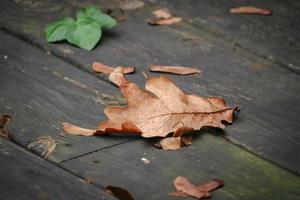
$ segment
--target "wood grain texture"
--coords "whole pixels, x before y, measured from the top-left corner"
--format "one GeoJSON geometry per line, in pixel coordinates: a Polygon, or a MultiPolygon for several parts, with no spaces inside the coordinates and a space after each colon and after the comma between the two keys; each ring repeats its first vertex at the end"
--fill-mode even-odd
{"type": "Polygon", "coordinates": [[[216,177],[224,180],[224,187],[218,189],[212,193],[212,199],[232,200],[235,199],[268,199],[272,200],[277,199],[296,199],[300,194],[300,178],[265,161],[225,141],[219,139],[207,132],[195,132],[198,136],[194,138],[192,145],[181,149],[177,151],[165,151],[154,148],[149,140],[140,140],[127,143],[91,154],[87,156],[63,163],[63,167],[67,168],[77,174],[84,177],[90,177],[91,179],[104,185],[112,185],[122,187],[126,189],[132,194],[135,199],[145,199],[149,200],[164,199],[174,199],[168,196],[169,192],[174,190],[173,185],[173,181],[176,176],[184,176],[190,179],[195,184],[201,183],[216,177]],[[143,157],[151,161],[147,165],[141,160],[143,157]]]}
{"type": "Polygon", "coordinates": [[[130,138],[115,137],[91,138],[62,135],[62,122],[68,122],[80,124],[84,126],[96,126],[98,121],[104,118],[103,113],[104,104],[117,103],[118,97],[113,95],[116,91],[112,86],[86,73],[79,70],[52,56],[46,54],[40,50],[0,31],[0,68],[1,80],[0,113],[8,114],[12,116],[12,121],[8,127],[12,139],[18,143],[26,147],[32,141],[41,136],[49,136],[54,139],[57,143],[56,147],[49,158],[56,163],[66,159],[123,142],[130,138]]]}
{"type": "Polygon", "coordinates": [[[20,148],[8,141],[0,138],[0,157],[1,167],[0,174],[1,178],[0,191],[0,198],[4,200],[30,200],[53,199],[59,200],[80,199],[84,200],[93,199],[114,199],[99,188],[89,184],[84,183],[78,178],[50,163],[20,148]]]}
{"type": "MultiPolygon", "coordinates": [[[[0,22],[5,29],[23,38],[85,70],[91,72],[91,64],[96,60],[111,66],[124,65],[136,66],[137,74],[127,76],[129,80],[134,81],[142,86],[144,82],[142,72],[147,70],[149,64],[177,65],[196,67],[202,71],[201,76],[188,76],[184,77],[170,76],[180,88],[189,93],[194,93],[201,96],[219,96],[224,98],[232,105],[241,105],[241,111],[233,125],[227,128],[224,137],[252,151],[261,156],[299,174],[300,164],[300,142],[297,131],[300,127],[300,98],[298,94],[300,90],[299,75],[266,59],[258,57],[241,48],[192,25],[184,22],[170,27],[153,27],[147,25],[146,20],[150,18],[154,7],[148,6],[136,11],[126,11],[125,21],[121,23],[113,30],[104,34],[103,38],[95,50],[89,52],[76,48],[64,43],[46,44],[44,38],[43,29],[47,23],[66,15],[71,15],[79,7],[73,6],[79,1],[65,2],[59,2],[49,5],[46,12],[42,8],[17,5],[7,0],[0,9],[1,17],[0,22]]],[[[106,76],[98,75],[100,79],[108,81],[106,76]]],[[[101,5],[103,1],[99,1],[96,5],[101,5]]],[[[206,10],[212,10],[209,6],[206,10]]],[[[88,4],[93,2],[84,1],[88,4]]]]}
{"type": "Polygon", "coordinates": [[[225,0],[221,1],[217,0],[208,1],[204,0],[191,0],[185,1],[175,0],[149,0],[148,2],[168,8],[175,15],[183,17],[187,21],[199,27],[227,40],[239,45],[255,54],[268,58],[284,65],[294,71],[300,72],[300,37],[299,33],[300,29],[299,22],[300,15],[299,6],[299,1],[295,0],[289,1],[282,1],[278,0],[268,1],[253,0],[255,1],[225,0]],[[261,8],[271,9],[273,13],[271,16],[264,16],[241,14],[230,14],[229,9],[239,6],[255,6],[261,8]]]}

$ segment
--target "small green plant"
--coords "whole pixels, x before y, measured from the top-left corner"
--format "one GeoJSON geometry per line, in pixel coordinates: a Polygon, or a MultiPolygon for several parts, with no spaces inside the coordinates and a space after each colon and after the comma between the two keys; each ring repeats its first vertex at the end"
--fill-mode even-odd
{"type": "Polygon", "coordinates": [[[102,35],[102,30],[109,30],[117,25],[117,21],[108,15],[103,13],[95,7],[88,7],[82,9],[77,12],[76,16],[76,20],[69,17],[63,18],[48,25],[45,30],[47,42],[55,42],[65,40],[74,45],[84,49],[89,50],[93,49],[100,39],[102,35]]]}

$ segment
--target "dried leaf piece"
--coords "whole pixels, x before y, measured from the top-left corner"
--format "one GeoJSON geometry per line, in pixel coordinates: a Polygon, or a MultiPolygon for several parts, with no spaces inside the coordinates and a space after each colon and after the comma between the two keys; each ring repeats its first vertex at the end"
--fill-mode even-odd
{"type": "Polygon", "coordinates": [[[189,67],[175,66],[171,66],[155,65],[150,65],[150,71],[155,72],[164,72],[177,74],[184,75],[200,73],[202,72],[198,69],[189,67]]]}
{"type": "Polygon", "coordinates": [[[116,85],[120,87],[123,85],[127,84],[129,82],[125,79],[124,74],[124,69],[122,67],[118,67],[111,73],[110,73],[109,77],[110,81],[114,83],[116,85]]]}
{"type": "Polygon", "coordinates": [[[252,14],[267,15],[271,15],[272,13],[272,11],[271,10],[259,8],[251,6],[240,6],[242,7],[231,8],[230,11],[231,13],[238,14],[252,14]]]}
{"type": "Polygon", "coordinates": [[[88,129],[80,127],[77,126],[69,123],[63,123],[63,130],[68,133],[71,134],[76,135],[87,136],[91,136],[96,135],[94,134],[98,131],[94,129],[88,129]]]}
{"type": "Polygon", "coordinates": [[[163,150],[176,150],[181,148],[181,137],[167,137],[169,138],[165,138],[160,141],[160,144],[163,150]]]}
{"type": "Polygon", "coordinates": [[[153,14],[154,14],[156,18],[167,19],[172,17],[172,15],[165,9],[158,9],[154,11],[153,10],[153,14]]]}
{"type": "Polygon", "coordinates": [[[170,14],[167,10],[163,9],[158,9],[153,12],[154,16],[157,18],[148,20],[148,24],[153,25],[170,25],[181,22],[182,20],[183,19],[179,17],[175,17],[170,14]]]}
{"type": "Polygon", "coordinates": [[[174,183],[173,183],[176,190],[176,191],[169,193],[170,196],[178,197],[179,196],[189,196],[194,197],[198,199],[206,198],[211,196],[211,194],[209,192],[223,185],[223,181],[222,181],[219,179],[213,179],[213,180],[201,185],[197,186],[192,183],[186,178],[182,176],[178,176],[174,181],[174,183]]]}
{"type": "Polygon", "coordinates": [[[37,153],[39,155],[45,158],[49,158],[47,157],[52,153],[55,148],[57,144],[57,143],[54,139],[49,136],[42,136],[35,139],[29,144],[27,146],[28,149],[33,151],[37,153]]]}
{"type": "MultiPolygon", "coordinates": [[[[182,135],[187,130],[197,130],[203,127],[212,127],[225,128],[223,121],[232,123],[233,113],[236,108],[231,108],[227,106],[224,99],[216,97],[203,98],[195,95],[187,95],[182,91],[167,77],[153,77],[147,78],[145,86],[146,90],[139,88],[136,84],[128,82],[125,78],[121,68],[117,68],[109,76],[110,80],[120,87],[121,92],[126,100],[128,105],[125,107],[107,107],[104,112],[109,120],[100,122],[96,130],[90,129],[82,129],[88,135],[94,134],[117,133],[133,133],[140,134],[144,137],[165,137],[170,133],[180,132],[176,135],[182,135]]],[[[78,129],[70,126],[71,131],[65,131],[73,134],[79,134],[78,129]]]]}
{"type": "MultiPolygon", "coordinates": [[[[94,62],[92,65],[92,69],[96,72],[100,73],[109,74],[114,71],[115,68],[108,66],[98,62],[94,62]]],[[[134,67],[125,67],[123,68],[124,74],[127,74],[132,73],[136,70],[135,69],[134,67]]]]}
{"type": "Polygon", "coordinates": [[[161,140],[160,142],[154,144],[155,147],[165,150],[175,150],[179,149],[183,146],[187,146],[192,144],[192,137],[190,136],[183,136],[181,137],[170,137],[162,139],[161,140]]]}
{"type": "Polygon", "coordinates": [[[148,20],[148,24],[153,25],[170,25],[181,22],[182,20],[182,18],[180,17],[170,17],[172,18],[164,19],[156,19],[148,20]]]}
{"type": "Polygon", "coordinates": [[[108,186],[105,188],[105,192],[106,192],[111,195],[112,195],[117,198],[121,200],[133,200],[133,198],[131,194],[126,190],[120,187],[112,186],[108,186]]]}
{"type": "Polygon", "coordinates": [[[11,119],[12,118],[8,115],[1,115],[0,118],[0,137],[7,138],[8,140],[9,136],[9,133],[5,127],[6,125],[10,123],[11,119]]]}

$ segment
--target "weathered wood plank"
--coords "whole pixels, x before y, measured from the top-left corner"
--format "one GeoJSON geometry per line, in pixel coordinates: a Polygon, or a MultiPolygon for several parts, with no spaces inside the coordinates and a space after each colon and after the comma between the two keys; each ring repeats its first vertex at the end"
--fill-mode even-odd
{"type": "MultiPolygon", "coordinates": [[[[135,81],[142,85],[143,80],[142,71],[147,71],[148,64],[161,64],[191,66],[197,67],[203,71],[202,75],[181,77],[171,76],[178,86],[190,93],[194,93],[204,96],[223,96],[231,105],[240,104],[242,108],[234,125],[227,128],[225,137],[266,158],[298,173],[300,168],[300,159],[298,155],[300,150],[300,141],[296,130],[300,129],[300,103],[299,94],[300,88],[298,75],[268,60],[260,58],[236,46],[197,28],[187,23],[183,23],[170,27],[154,27],[146,25],[146,20],[152,16],[153,7],[146,7],[137,11],[127,12],[124,22],[120,23],[116,29],[104,35],[102,40],[95,50],[88,52],[63,43],[55,44],[46,44],[43,35],[43,29],[47,23],[58,18],[74,13],[78,5],[75,3],[59,2],[50,5],[45,0],[40,7],[19,5],[9,2],[4,3],[0,10],[1,16],[0,23],[8,30],[40,46],[88,71],[91,71],[91,63],[96,60],[111,65],[137,65],[137,74],[128,76],[128,79],[135,81]],[[42,5],[49,9],[43,9],[42,5]]],[[[99,78],[107,80],[104,75],[99,78]]],[[[89,0],[84,4],[92,4],[89,0]]],[[[100,5],[101,2],[94,5],[100,5]]]]}
{"type": "Polygon", "coordinates": [[[198,132],[191,146],[175,151],[166,151],[155,149],[149,140],[141,140],[130,142],[95,153],[73,160],[62,163],[64,167],[83,177],[89,178],[104,185],[112,185],[122,187],[126,189],[132,194],[135,199],[145,199],[149,200],[164,199],[174,199],[168,196],[168,193],[174,190],[172,183],[176,176],[186,176],[195,183],[200,183],[213,178],[217,177],[225,181],[225,186],[213,192],[212,199],[268,199],[272,200],[277,199],[297,199],[300,194],[300,178],[265,161],[225,141],[219,139],[209,133],[202,132],[198,132]],[[146,158],[150,160],[149,164],[144,163],[140,158],[146,158]]]}
{"type": "Polygon", "coordinates": [[[0,104],[0,113],[11,115],[13,119],[9,127],[10,132],[13,140],[24,146],[28,145],[31,141],[41,136],[49,136],[55,140],[57,144],[49,159],[56,162],[113,145],[126,141],[129,138],[115,137],[105,137],[100,139],[94,138],[83,138],[66,135],[62,136],[62,127],[61,123],[65,121],[80,124],[84,126],[95,126],[99,120],[104,118],[103,113],[104,103],[116,103],[120,97],[112,95],[117,92],[112,86],[50,55],[45,54],[44,52],[0,31],[0,70],[1,78],[0,85],[1,89],[0,104]]]}
{"type": "Polygon", "coordinates": [[[20,148],[8,141],[0,138],[0,163],[1,161],[0,172],[1,179],[0,186],[0,195],[1,199],[12,200],[30,200],[53,199],[59,200],[80,199],[84,200],[93,199],[114,199],[99,188],[85,183],[77,177],[38,157],[20,148]]]}
{"type": "Polygon", "coordinates": [[[295,0],[291,1],[282,1],[278,0],[268,1],[252,0],[254,1],[225,0],[221,1],[217,0],[208,1],[204,0],[192,0],[184,1],[164,0],[162,1],[150,0],[148,1],[162,6],[168,8],[176,14],[183,17],[189,22],[198,26],[203,29],[207,30],[213,34],[217,35],[245,48],[258,55],[267,57],[272,60],[277,61],[295,71],[300,72],[300,61],[299,57],[300,53],[300,32],[299,20],[300,16],[299,5],[299,1],[295,0]],[[230,8],[238,6],[255,6],[270,9],[274,12],[271,16],[245,15],[241,14],[232,14],[229,12],[230,8]]]}

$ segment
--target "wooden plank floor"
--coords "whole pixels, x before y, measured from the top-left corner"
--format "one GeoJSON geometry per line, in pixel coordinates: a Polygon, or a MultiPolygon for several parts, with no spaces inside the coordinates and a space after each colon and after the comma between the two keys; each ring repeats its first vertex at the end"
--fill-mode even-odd
{"type": "Polygon", "coordinates": [[[0,195],[1,199],[9,200],[32,199],[30,200],[53,199],[62,199],[66,200],[73,199],[80,199],[84,200],[91,199],[115,199],[103,192],[93,185],[85,183],[77,177],[34,155],[4,139],[0,138],[0,157],[1,167],[0,174],[1,178],[0,191],[0,195]]]}
{"type": "MultiPolygon", "coordinates": [[[[33,151],[42,157],[47,148],[40,137],[55,141],[55,148],[46,159],[57,164],[49,165],[49,169],[71,172],[75,178],[91,178],[96,187],[103,188],[108,185],[120,186],[129,190],[135,199],[169,199],[168,192],[172,190],[172,180],[178,175],[185,175],[197,183],[215,176],[225,180],[225,187],[215,192],[212,199],[296,199],[300,194],[300,143],[298,131],[300,127],[300,91],[298,34],[299,30],[296,20],[299,15],[299,2],[291,0],[284,2],[276,0],[267,3],[251,2],[256,5],[274,9],[274,15],[266,17],[249,15],[232,16],[228,12],[229,8],[245,3],[244,1],[150,1],[103,1],[24,1],[3,1],[0,10],[0,73],[1,79],[0,114],[12,114],[13,120],[8,128],[12,137],[12,142],[20,146],[10,162],[12,167],[21,155],[32,141],[37,141],[33,151]],[[90,64],[95,61],[99,61],[111,65],[133,65],[137,67],[137,72],[127,78],[143,86],[142,71],[148,72],[148,64],[179,65],[197,67],[202,71],[202,75],[183,76],[167,75],[184,91],[204,96],[221,96],[228,100],[230,105],[241,105],[241,111],[232,125],[228,126],[223,133],[214,130],[196,132],[193,145],[174,152],[165,152],[152,147],[154,140],[146,140],[132,136],[78,137],[62,134],[61,123],[66,121],[88,127],[94,127],[100,119],[104,119],[103,112],[104,105],[117,105],[124,104],[124,100],[114,86],[110,84],[106,76],[93,74],[90,64]],[[65,43],[49,44],[45,42],[43,29],[47,23],[61,17],[73,15],[78,8],[87,5],[99,5],[103,8],[125,8],[125,20],[113,30],[104,34],[103,38],[93,51],[82,50],[65,43]],[[174,15],[184,16],[184,22],[168,27],[154,27],[147,25],[146,20],[152,17],[151,12],[158,6],[169,8],[174,15]],[[151,162],[145,165],[141,160],[142,156],[148,158],[151,162]],[[290,38],[291,45],[283,38],[290,38]],[[136,9],[127,5],[139,5],[136,9]],[[245,24],[245,30],[237,24],[245,24]],[[256,30],[261,30],[263,34],[258,34],[256,30]]],[[[13,187],[18,187],[19,181],[6,186],[8,192],[4,194],[9,197],[13,187]]],[[[17,148],[5,140],[0,147],[7,148],[17,148]]],[[[75,198],[66,194],[58,194],[55,199],[75,198]]],[[[52,188],[56,179],[49,179],[50,183],[44,187],[52,188]]],[[[25,198],[29,199],[36,190],[31,190],[25,198]]],[[[40,184],[40,180],[35,180],[34,184],[40,184]]],[[[23,163],[30,162],[29,156],[23,163]]],[[[63,182],[72,180],[61,178],[63,182]]],[[[37,165],[28,165],[33,168],[37,165]]]]}
{"type": "MultiPolygon", "coordinates": [[[[146,4],[142,9],[126,12],[125,21],[119,24],[117,28],[106,35],[95,50],[88,52],[63,43],[57,44],[47,44],[44,39],[43,29],[47,23],[63,16],[72,15],[81,3],[59,2],[52,4],[46,1],[36,6],[17,4],[9,1],[0,8],[3,16],[0,22],[5,29],[42,48],[91,73],[91,62],[100,61],[112,65],[136,65],[137,73],[127,78],[143,85],[142,71],[147,71],[148,64],[154,63],[159,64],[192,66],[199,67],[203,72],[201,76],[195,76],[183,77],[171,76],[176,83],[187,92],[198,94],[202,96],[222,96],[233,105],[242,105],[242,110],[234,126],[228,128],[225,137],[235,143],[246,148],[267,159],[299,174],[300,164],[300,158],[297,154],[300,150],[300,142],[297,131],[300,127],[300,104],[299,106],[300,96],[296,95],[300,91],[299,78],[298,74],[291,72],[289,67],[285,67],[271,60],[259,57],[225,40],[185,22],[171,27],[154,27],[146,25],[146,20],[151,17],[151,13],[155,6],[146,4]],[[45,12],[45,6],[50,8],[45,12]],[[291,154],[294,159],[290,159],[291,154]]],[[[112,7],[112,5],[99,1],[106,7],[112,7]]],[[[107,77],[99,75],[99,78],[107,81],[107,77]]],[[[92,2],[86,1],[84,5],[92,4],[92,2]]]]}

